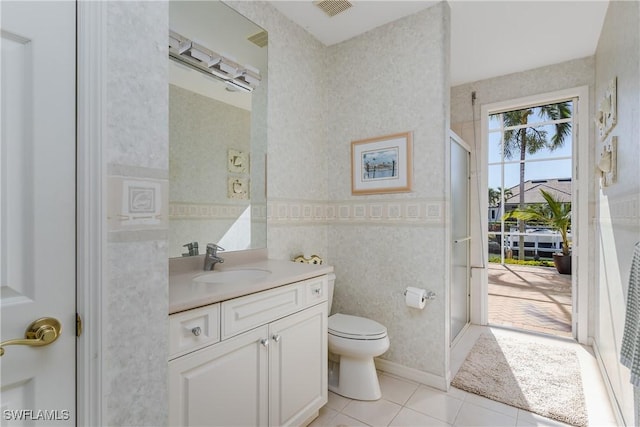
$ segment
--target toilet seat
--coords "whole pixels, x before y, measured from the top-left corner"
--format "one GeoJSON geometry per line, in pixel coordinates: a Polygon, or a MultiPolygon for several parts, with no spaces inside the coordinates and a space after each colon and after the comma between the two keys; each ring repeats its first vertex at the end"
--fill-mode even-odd
{"type": "Polygon", "coordinates": [[[388,329],[379,323],[370,319],[337,313],[329,317],[328,322],[328,330],[329,334],[347,339],[364,340],[376,340],[386,338],[388,329]]]}

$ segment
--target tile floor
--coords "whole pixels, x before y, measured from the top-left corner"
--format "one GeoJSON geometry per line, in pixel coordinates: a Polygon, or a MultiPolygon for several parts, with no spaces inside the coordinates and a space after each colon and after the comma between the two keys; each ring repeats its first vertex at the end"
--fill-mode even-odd
{"type": "MultiPolygon", "coordinates": [[[[309,425],[313,427],[324,426],[492,426],[564,426],[565,424],[457,389],[451,388],[449,392],[445,392],[379,371],[379,378],[383,396],[380,400],[369,402],[348,399],[330,392],[328,402],[321,410],[319,416],[309,425]]],[[[589,349],[572,341],[535,335],[525,335],[534,340],[561,345],[574,346],[577,350],[583,372],[583,380],[590,427],[615,426],[616,424],[595,359],[589,349]]],[[[452,373],[457,372],[467,354],[480,334],[489,328],[476,326],[471,326],[452,350],[452,373]]],[[[492,328],[493,334],[521,334],[523,333],[492,328]]]]}

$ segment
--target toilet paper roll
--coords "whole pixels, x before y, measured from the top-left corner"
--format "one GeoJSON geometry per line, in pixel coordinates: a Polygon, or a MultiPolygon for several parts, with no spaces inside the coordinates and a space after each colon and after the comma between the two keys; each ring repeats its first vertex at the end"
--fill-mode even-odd
{"type": "Polygon", "coordinates": [[[419,309],[423,309],[426,304],[426,295],[427,291],[424,289],[413,287],[407,287],[405,294],[405,301],[407,306],[419,309]]]}

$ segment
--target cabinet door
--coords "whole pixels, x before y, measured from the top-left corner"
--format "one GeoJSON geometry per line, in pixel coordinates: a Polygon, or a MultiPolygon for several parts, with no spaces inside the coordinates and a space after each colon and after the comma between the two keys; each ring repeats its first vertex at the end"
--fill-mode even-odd
{"type": "Polygon", "coordinates": [[[193,353],[180,357],[169,362],[169,425],[194,426],[261,426],[268,425],[268,346],[261,344],[261,340],[268,338],[268,326],[263,326],[193,353]]]}
{"type": "Polygon", "coordinates": [[[323,406],[327,401],[327,303],[325,302],[270,324],[269,333],[271,338],[269,363],[270,367],[269,377],[270,403],[269,419],[271,426],[300,425],[323,406]]]}

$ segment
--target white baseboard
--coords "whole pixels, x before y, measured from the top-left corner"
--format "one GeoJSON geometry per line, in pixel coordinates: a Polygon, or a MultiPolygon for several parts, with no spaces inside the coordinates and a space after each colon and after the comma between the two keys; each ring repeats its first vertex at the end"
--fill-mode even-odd
{"type": "Polygon", "coordinates": [[[624,419],[618,402],[605,367],[600,351],[598,347],[597,343],[593,337],[589,337],[589,344],[592,348],[596,357],[596,360],[607,391],[608,396],[611,403],[612,410],[616,419],[617,425],[621,426],[625,426],[624,419]]]}
{"type": "Polygon", "coordinates": [[[448,381],[441,376],[404,366],[397,363],[382,359],[375,359],[376,368],[384,372],[429,386],[430,386],[443,391],[447,391],[448,387],[448,381]]]}

